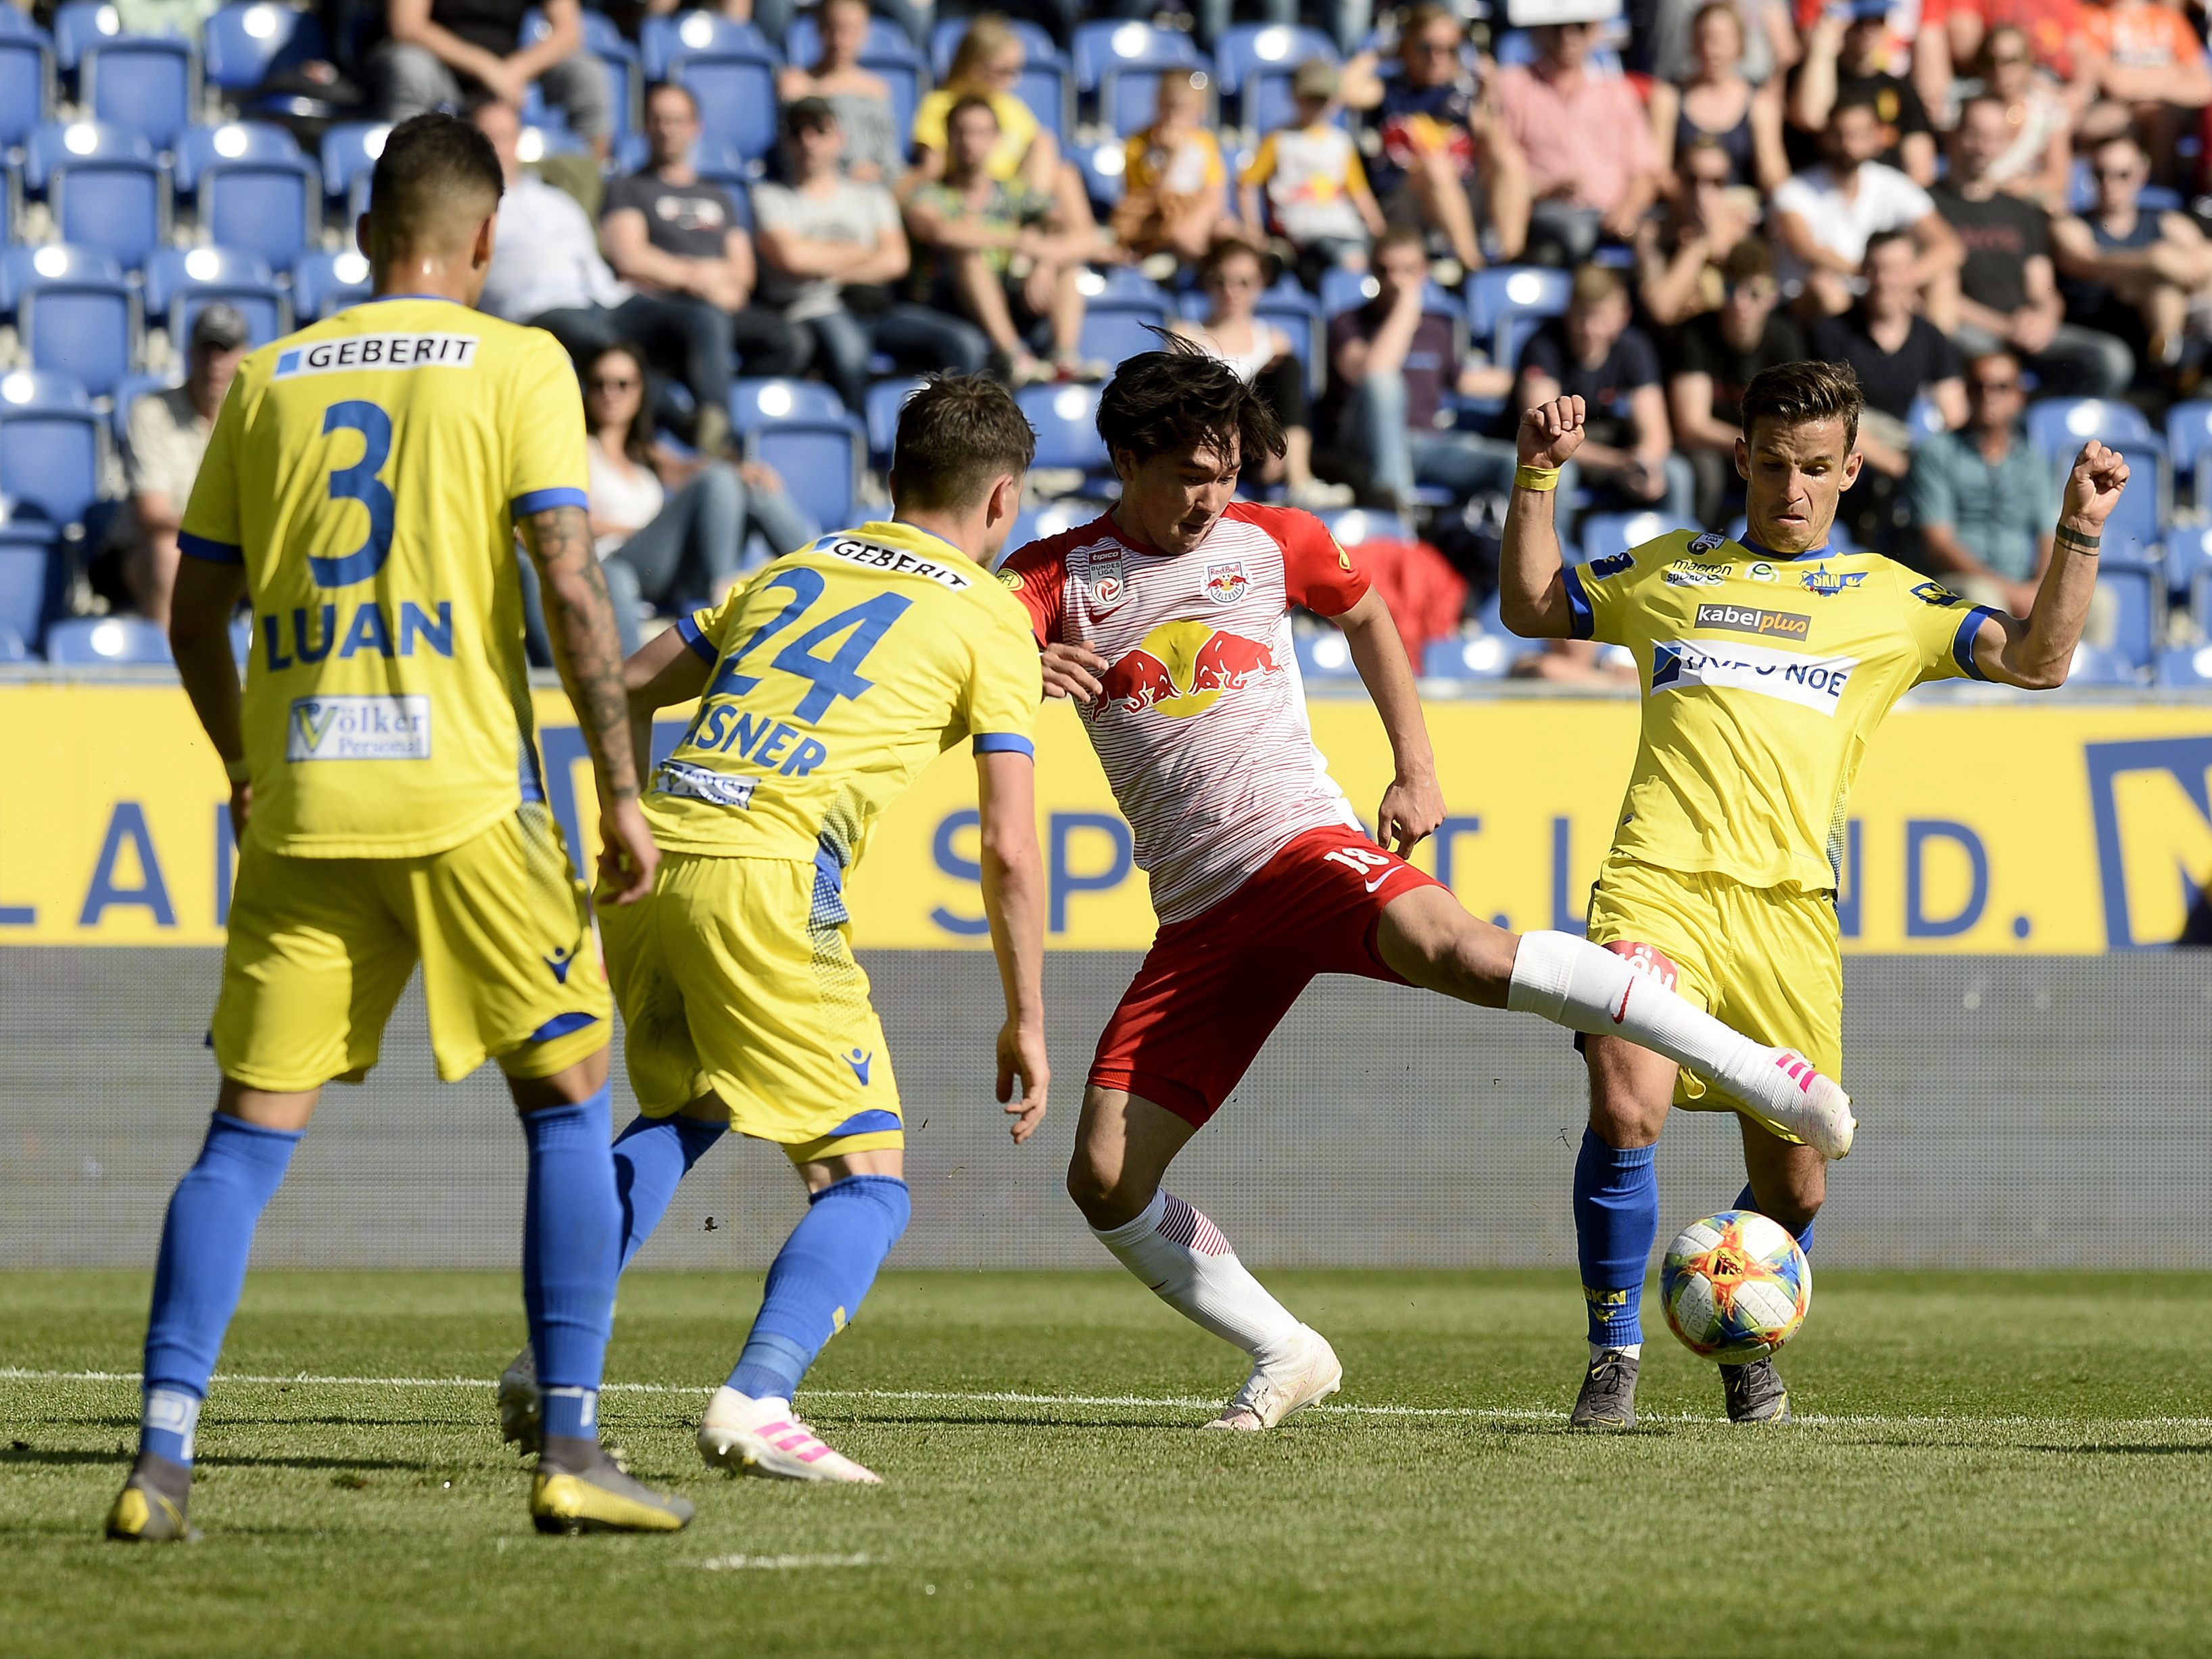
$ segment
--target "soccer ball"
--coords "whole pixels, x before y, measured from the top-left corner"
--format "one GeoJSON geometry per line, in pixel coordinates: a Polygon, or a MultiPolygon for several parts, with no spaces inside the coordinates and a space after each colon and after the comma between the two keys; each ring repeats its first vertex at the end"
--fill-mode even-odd
{"type": "Polygon", "coordinates": [[[1692,1352],[1723,1364],[1739,1364],[1771,1356],[1799,1328],[1808,1310],[1812,1285],[1809,1261],[1792,1235],[1776,1221],[1751,1211],[1729,1210],[1692,1224],[1669,1245],[1661,1271],[1661,1295],[1667,1323],[1692,1352]]]}

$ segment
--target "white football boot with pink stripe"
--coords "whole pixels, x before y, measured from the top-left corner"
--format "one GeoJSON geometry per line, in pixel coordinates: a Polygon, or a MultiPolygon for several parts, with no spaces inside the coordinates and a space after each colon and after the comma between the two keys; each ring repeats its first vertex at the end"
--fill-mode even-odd
{"type": "Polygon", "coordinates": [[[1295,1411],[1322,1400],[1340,1389],[1343,1370],[1329,1343],[1317,1332],[1302,1324],[1297,1346],[1273,1364],[1256,1365],[1247,1382],[1216,1419],[1204,1425],[1206,1429],[1254,1432],[1273,1429],[1295,1411]]]}
{"type": "Polygon", "coordinates": [[[883,1484],[878,1474],[833,1449],[794,1414],[788,1401],[751,1398],[726,1385],[715,1391],[697,1431],[697,1445],[708,1465],[736,1474],[784,1480],[860,1484],[883,1484]]]}
{"type": "Polygon", "coordinates": [[[1771,1115],[1775,1122],[1831,1161],[1849,1156],[1857,1127],[1850,1097],[1837,1082],[1822,1073],[1803,1054],[1787,1048],[1771,1050],[1773,1064],[1796,1088],[1794,1096],[1785,1090],[1784,1104],[1771,1115]]]}

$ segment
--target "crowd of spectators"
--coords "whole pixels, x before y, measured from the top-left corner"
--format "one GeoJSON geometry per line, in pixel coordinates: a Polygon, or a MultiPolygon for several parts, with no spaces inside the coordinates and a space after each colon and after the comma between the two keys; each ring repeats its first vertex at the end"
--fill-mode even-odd
{"type": "MultiPolygon", "coordinates": [[[[1246,484],[1316,509],[1359,504],[1406,513],[1469,570],[1510,480],[1519,411],[1564,391],[1589,400],[1590,434],[1561,502],[1573,513],[1638,511],[1723,528],[1741,508],[1734,459],[1743,386],[1762,368],[1807,354],[1853,364],[1868,394],[1863,481],[1847,503],[1850,534],[2017,607],[2045,556],[2051,476],[2020,426],[2031,393],[2129,398],[2148,411],[2197,389],[2212,329],[2212,240],[2193,204],[2212,90],[2199,12],[2173,0],[1631,0],[1625,15],[1517,29],[1429,0],[1376,17],[1364,0],[1264,0],[1260,18],[1315,25],[1339,47],[1295,64],[1273,130],[1237,129],[1205,56],[1158,74],[1153,118],[1123,137],[1041,116],[1023,97],[1030,36],[1000,16],[976,16],[908,118],[867,56],[871,29],[888,21],[928,50],[936,18],[929,0],[821,0],[808,47],[775,76],[777,143],[750,179],[699,173],[700,108],[678,77],[644,87],[641,155],[617,164],[616,88],[586,44],[579,0],[545,0],[528,27],[522,0],[325,0],[333,62],[287,65],[284,75],[385,120],[439,106],[467,110],[494,143],[509,177],[486,310],[550,330],[576,358],[592,413],[594,528],[636,606],[709,591],[737,574],[748,536],[773,552],[811,528],[768,469],[740,465],[728,404],[734,376],[817,377],[858,416],[885,370],[990,372],[1012,383],[1097,380],[1112,362],[1085,347],[1090,299],[1135,272],[1176,298],[1173,332],[1261,386],[1291,435],[1288,453],[1246,484]],[[1462,284],[1487,267],[1555,266],[1564,301],[1538,322],[1470,335],[1462,284]],[[526,164],[525,106],[579,140],[586,167],[526,164]],[[1309,342],[1258,309],[1279,283],[1315,297],[1322,322],[1309,342]],[[1092,154],[1119,145],[1105,192],[1092,154]]],[[[190,448],[237,356],[215,312],[184,347],[189,378],[129,419],[132,544],[118,564],[130,602],[161,616],[190,448]]],[[[1095,16],[1155,20],[1212,47],[1240,11],[1213,0],[1181,15],[1133,1],[1033,0],[1008,8],[1060,42],[1095,16]]],[[[795,15],[787,0],[723,0],[718,12],[779,42],[795,15]]],[[[204,9],[136,0],[161,26],[190,28],[204,9]]],[[[631,34],[672,0],[608,11],[631,34]]]]}

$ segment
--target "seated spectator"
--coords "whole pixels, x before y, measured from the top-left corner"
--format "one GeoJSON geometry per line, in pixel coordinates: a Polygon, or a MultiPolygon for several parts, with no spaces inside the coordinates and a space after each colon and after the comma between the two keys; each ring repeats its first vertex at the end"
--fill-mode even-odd
{"type": "MultiPolygon", "coordinates": [[[[746,204],[726,187],[699,179],[691,161],[702,131],[694,95],[680,84],[659,83],[647,91],[645,130],[649,154],[644,168],[609,185],[602,210],[600,237],[616,274],[647,296],[691,311],[715,310],[725,316],[731,345],[745,374],[759,376],[799,374],[809,361],[805,343],[773,309],[752,303],[757,272],[746,204]]],[[[726,400],[699,387],[702,365],[689,365],[681,374],[703,404],[726,400]]]]}
{"type": "Polygon", "coordinates": [[[916,262],[914,288],[917,301],[975,323],[993,343],[999,371],[1016,385],[1048,378],[1098,378],[1104,370],[1082,360],[1079,347],[1085,303],[1077,280],[1093,241],[1090,227],[1070,228],[1060,216],[1058,198],[1035,191],[1024,173],[1010,182],[994,176],[988,167],[1001,137],[994,102],[968,96],[954,105],[946,118],[944,177],[918,185],[906,209],[909,233],[924,256],[916,262]],[[1048,325],[1051,341],[1051,367],[1046,368],[1030,354],[1030,336],[1048,325]],[[1023,275],[1012,270],[1017,257],[1028,264],[1023,275]]]}
{"type": "Polygon", "coordinates": [[[1270,223],[1296,252],[1299,278],[1308,289],[1317,289],[1326,270],[1341,265],[1364,269],[1373,241],[1383,234],[1386,223],[1368,182],[1357,144],[1349,133],[1327,118],[1341,85],[1335,66],[1316,58],[1298,65],[1291,82],[1297,120],[1266,136],[1243,176],[1243,220],[1255,244],[1266,244],[1270,223]]]}
{"type": "Polygon", "coordinates": [[[1443,235],[1453,258],[1470,270],[1486,263],[1471,186],[1480,184],[1496,257],[1510,263],[1524,252],[1529,206],[1526,162],[1519,148],[1461,62],[1466,28],[1450,8],[1425,0],[1406,12],[1400,27],[1401,73],[1390,80],[1381,79],[1366,53],[1346,68],[1342,94],[1350,106],[1366,110],[1382,147],[1370,168],[1373,187],[1389,225],[1430,228],[1443,235]]]}
{"type": "Polygon", "coordinates": [[[1913,84],[1890,71],[1892,0],[1851,0],[1846,9],[1825,9],[1808,35],[1805,56],[1796,74],[1788,111],[1792,126],[1808,137],[1824,133],[1838,106],[1846,100],[1863,100],[1875,112],[1883,140],[1874,158],[1902,172],[1924,188],[1935,181],[1936,153],[1931,122],[1913,84]]]}
{"type": "MultiPolygon", "coordinates": [[[[730,21],[753,24],[781,52],[798,13],[796,0],[720,0],[704,8],[730,21]]],[[[871,0],[872,9],[902,29],[919,49],[927,52],[931,6],[911,0],[871,0]]],[[[691,0],[646,0],[640,9],[647,16],[665,16],[692,9],[691,0]]],[[[634,15],[628,7],[609,7],[617,17],[634,15]]],[[[624,23],[625,32],[634,32],[631,24],[624,23]]]]}
{"type": "Polygon", "coordinates": [[[1367,303],[1332,318],[1328,331],[1334,465],[1358,473],[1375,502],[1401,511],[1411,510],[1417,485],[1439,486],[1458,499],[1508,490],[1516,460],[1514,444],[1437,425],[1448,390],[1478,396],[1491,389],[1487,370],[1474,361],[1457,362],[1459,319],[1424,308],[1428,268],[1425,236],[1419,229],[1395,226],[1377,245],[1374,259],[1379,293],[1367,303]]]}
{"type": "Polygon", "coordinates": [[[1591,74],[1586,62],[1598,35],[1595,24],[1573,22],[1535,28],[1536,56],[1533,65],[1500,70],[1498,92],[1504,124],[1527,161],[1532,203],[1528,242],[1531,258],[1571,265],[1587,261],[1601,239],[1632,242],[1645,212],[1656,198],[1662,177],[1647,111],[1625,76],[1591,74]]]}
{"type": "Polygon", "coordinates": [[[1902,231],[1884,231],[1869,239],[1864,261],[1865,295],[1850,312],[1816,322],[1808,338],[1814,359],[1850,362],[1859,377],[1864,401],[1857,442],[1866,461],[1857,484],[1844,498],[1844,513],[1859,539],[1870,544],[1886,538],[1894,525],[1899,486],[1907,475],[1913,441],[1910,418],[1914,403],[1923,394],[1931,397],[1946,429],[1961,425],[1966,412],[1959,355],[1949,341],[1917,312],[1917,262],[1910,238],[1902,231]]]}
{"type": "Polygon", "coordinates": [[[811,333],[827,378],[854,414],[865,414],[871,352],[882,350],[908,367],[977,372],[986,366],[990,346],[979,329],[957,319],[919,305],[891,301],[889,288],[908,276],[911,258],[896,202],[886,186],[848,177],[841,170],[843,135],[829,101],[808,97],[786,109],[783,119],[788,185],[763,184],[754,191],[763,271],[762,298],[796,326],[811,333]]]}
{"type": "Polygon", "coordinates": [[[1679,81],[1657,81],[1651,88],[1650,113],[1660,173],[1671,175],[1692,144],[1706,140],[1719,149],[1729,163],[1726,184],[1771,193],[1790,173],[1782,140],[1782,106],[1779,88],[1772,82],[1756,88],[1742,71],[1745,34],[1743,21],[1732,0],[1710,0],[1697,11],[1691,33],[1695,53],[1691,70],[1679,81]]]}
{"type": "Polygon", "coordinates": [[[1962,85],[1964,97],[1990,96],[2002,101],[2009,142],[1984,176],[1999,188],[2055,212],[2064,210],[2071,181],[2073,111],[2064,94],[2050,76],[2037,66],[2024,31],[2009,26],[1990,32],[1976,64],[1978,80],[1962,85]]]}
{"type": "Polygon", "coordinates": [[[188,344],[189,367],[183,386],[141,396],[130,408],[124,453],[125,474],[137,533],[123,553],[121,575],[136,608],[148,621],[166,630],[179,557],[179,530],[215,419],[240,362],[250,349],[248,324],[234,307],[219,301],[204,306],[194,320],[188,344]]]}
{"type": "MultiPolygon", "coordinates": [[[[1659,509],[1670,525],[1687,523],[1693,507],[1694,476],[1688,460],[1674,451],[1657,354],[1647,335],[1633,325],[1628,285],[1620,272],[1593,264],[1577,270],[1565,316],[1546,320],[1526,342],[1516,369],[1516,400],[1520,412],[1563,396],[1580,397],[1585,403],[1585,438],[1572,463],[1580,483],[1596,491],[1600,506],[1618,510],[1659,509]]],[[[1562,489],[1571,491],[1573,483],[1563,477],[1562,489]]]]}
{"type": "Polygon", "coordinates": [[[2150,176],[2148,156],[2131,135],[2122,134],[2099,143],[2089,154],[2095,198],[2087,213],[2059,218],[2051,228],[2057,269],[2066,279],[2066,312],[2074,323],[2125,339],[2146,362],[2162,368],[2176,368],[2183,360],[2192,295],[2212,284],[2212,245],[2191,217],[2179,211],[2146,212],[2139,205],[2140,192],[2150,176]]]}
{"type": "Polygon", "coordinates": [[[1798,290],[1800,312],[1809,318],[1841,313],[1854,301],[1854,278],[1864,262],[1870,238],[1880,233],[1905,233],[1918,252],[1912,270],[1916,292],[1955,271],[1964,256],[1956,235],[1938,213],[1926,191],[1904,173],[1875,159],[1883,148],[1883,126],[1869,91],[1860,89],[1838,95],[1825,136],[1827,161],[1785,181],[1772,198],[1775,233],[1783,257],[1778,263],[1785,293],[1798,290]]]}
{"type": "Polygon", "coordinates": [[[1125,142],[1124,196],[1115,209],[1109,227],[1118,245],[1136,258],[1165,253],[1178,264],[1201,259],[1217,235],[1229,227],[1226,170],[1217,138],[1206,125],[1209,116],[1208,79],[1202,72],[1169,70],[1158,78],[1156,119],[1125,142]]]}
{"type": "Polygon", "coordinates": [[[2000,191],[1988,175],[2013,137],[2001,98],[1979,94],[1966,103],[1954,138],[1950,178],[1932,193],[1939,211],[1958,233],[1966,252],[1955,292],[1942,292],[1929,315],[1968,356],[2010,347],[2032,366],[2045,392],[2108,398],[2122,395],[2134,375],[2134,357],[2121,339],[2065,322],[2051,253],[2050,220],[2039,207],[2000,191]]]}
{"type": "Polygon", "coordinates": [[[1752,240],[1761,206],[1755,192],[1728,184],[1730,165],[1723,148],[1707,135],[1698,135],[1681,153],[1677,192],[1659,216],[1646,220],[1638,236],[1638,297],[1652,322],[1662,329],[1674,328],[1718,307],[1723,298],[1725,264],[1736,248],[1752,240]]]}
{"type": "Polygon", "coordinates": [[[1255,385],[1285,433],[1285,453],[1247,475],[1261,484],[1285,483],[1290,505],[1309,509],[1348,506],[1354,497],[1349,487],[1318,482],[1311,471],[1312,418],[1305,367],[1293,354],[1291,342],[1279,331],[1256,317],[1254,307],[1267,285],[1261,258],[1255,249],[1240,241],[1222,241],[1210,249],[1200,269],[1202,283],[1209,305],[1204,323],[1176,322],[1174,331],[1202,350],[1227,362],[1243,380],[1255,385]]]}
{"type": "Polygon", "coordinates": [[[549,31],[527,46],[521,41],[522,22],[533,0],[388,0],[386,19],[387,38],[371,52],[367,67],[378,118],[394,123],[439,107],[453,108],[484,97],[520,109],[532,84],[538,85],[547,102],[562,112],[569,126],[603,161],[611,149],[612,118],[610,89],[599,59],[584,49],[580,0],[546,0],[541,9],[549,31]]]}
{"type": "Polygon", "coordinates": [[[1735,446],[1742,433],[1741,398],[1753,376],[1767,368],[1806,357],[1805,341],[1796,322],[1780,307],[1771,252],[1764,242],[1746,239],[1731,250],[1724,264],[1725,295],[1718,309],[1701,314],[1680,331],[1675,342],[1675,362],[1668,381],[1668,401],[1675,445],[1691,465],[1696,481],[1695,518],[1706,527],[1720,527],[1727,504],[1736,495],[1735,446]]]}
{"type": "Polygon", "coordinates": [[[1022,41],[1000,17],[979,16],[963,35],[943,83],[921,100],[914,120],[915,167],[901,187],[902,201],[909,201],[921,185],[944,179],[949,166],[949,118],[954,106],[972,97],[989,103],[999,131],[985,169],[991,179],[1012,187],[1019,179],[1030,193],[1052,202],[1057,219],[1087,244],[1096,240],[1096,225],[1086,190],[1074,167],[1063,159],[1057,142],[1016,93],[1026,58],[1022,41]]]}
{"type": "Polygon", "coordinates": [[[787,67],[778,78],[779,99],[787,106],[811,97],[829,104],[843,138],[843,171],[863,183],[894,184],[905,171],[905,143],[896,126],[890,85],[857,62],[868,34],[871,14],[866,0],[824,0],[817,15],[821,44],[818,56],[811,67],[787,67]]]}
{"type": "Polygon", "coordinates": [[[2081,36],[2078,49],[2087,61],[2087,76],[2107,103],[2091,108],[2081,121],[2084,136],[2092,141],[2129,129],[2146,142],[2162,182],[2180,183],[2181,166],[2176,141],[2195,125],[2184,115],[2212,104],[2212,70],[2206,66],[2204,43],[2179,8],[2157,0],[2087,0],[2081,7],[2081,36]]]}
{"type": "MultiPolygon", "coordinates": [[[[1638,27],[1632,44],[1642,58],[1629,67],[1642,69],[1655,80],[1680,83],[1689,80],[1696,70],[1695,23],[1707,0],[1656,0],[1650,9],[1648,23],[1638,27]]],[[[1784,0],[1736,0],[1733,6],[1742,25],[1741,73],[1753,86],[1779,85],[1778,70],[1787,72],[1802,56],[1802,46],[1784,0]]]]}

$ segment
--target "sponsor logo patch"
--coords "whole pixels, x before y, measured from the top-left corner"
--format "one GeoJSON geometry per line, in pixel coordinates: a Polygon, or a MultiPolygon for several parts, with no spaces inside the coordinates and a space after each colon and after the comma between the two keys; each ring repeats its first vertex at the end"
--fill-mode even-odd
{"type": "Polygon", "coordinates": [[[953,591],[964,591],[972,585],[972,577],[945,562],[925,557],[911,552],[849,537],[825,538],[814,544],[810,551],[833,555],[859,565],[897,574],[921,576],[953,591]]]}
{"type": "Polygon", "coordinates": [[[996,574],[998,581],[1010,592],[1018,593],[1023,590],[1024,578],[1020,573],[1009,569],[1002,569],[996,574]]]}
{"type": "Polygon", "coordinates": [[[1093,559],[1088,568],[1087,586],[1091,609],[1093,616],[1104,616],[1117,608],[1127,596],[1123,562],[1118,556],[1109,559],[1093,559]]]}
{"type": "Polygon", "coordinates": [[[1832,572],[1824,562],[1802,576],[1802,585],[1807,590],[1824,598],[1830,598],[1844,592],[1858,588],[1866,579],[1867,572],[1832,572]]]}
{"type": "Polygon", "coordinates": [[[1634,562],[1632,552],[1625,550],[1590,562],[1587,568],[1592,578],[1602,580],[1631,568],[1634,562]]]}
{"type": "Polygon", "coordinates": [[[759,781],[757,777],[732,775],[685,763],[672,760],[664,763],[656,777],[656,785],[663,793],[699,799],[711,805],[749,809],[759,781]]]}
{"type": "Polygon", "coordinates": [[[1912,596],[1932,606],[1942,607],[1954,607],[1966,603],[1963,597],[1938,582],[1930,580],[1919,583],[1911,589],[1912,596]]]}
{"type": "Polygon", "coordinates": [[[1696,609],[1693,626],[1703,629],[1715,629],[1759,636],[1785,638],[1802,642],[1808,639],[1810,617],[1808,614],[1763,609],[1724,603],[1700,603],[1696,609]]]}
{"type": "Polygon", "coordinates": [[[472,368],[478,337],[450,333],[393,332],[319,340],[281,352],[271,378],[286,379],[322,374],[372,369],[404,370],[430,367],[472,368]]]}
{"type": "Polygon", "coordinates": [[[1694,538],[1688,544],[1687,552],[1693,556],[1703,556],[1726,545],[1728,538],[1720,532],[1705,532],[1694,538]]]}
{"type": "Polygon", "coordinates": [[[1832,718],[1858,659],[1851,657],[1820,658],[1753,645],[1722,645],[1711,642],[1678,641],[1655,642],[1651,683],[1653,694],[1698,687],[1741,690],[1791,702],[1832,718]]]}
{"type": "Polygon", "coordinates": [[[298,698],[291,702],[287,726],[286,761],[292,763],[315,761],[428,760],[432,753],[431,701],[428,696],[338,696],[298,698]]]}
{"type": "Polygon", "coordinates": [[[1773,563],[1765,561],[1753,562],[1740,574],[1746,580],[1768,584],[1778,583],[1779,574],[1773,563]]]}
{"type": "Polygon", "coordinates": [[[1243,598],[1249,589],[1249,582],[1243,561],[1240,559],[1208,564],[1206,568],[1202,591],[1209,602],[1222,605],[1232,604],[1243,598]]]}
{"type": "Polygon", "coordinates": [[[1686,560],[1678,560],[1668,565],[1662,574],[1662,580],[1667,585],[1682,587],[1709,587],[1721,586],[1729,574],[1728,567],[1703,565],[1686,560]]]}

